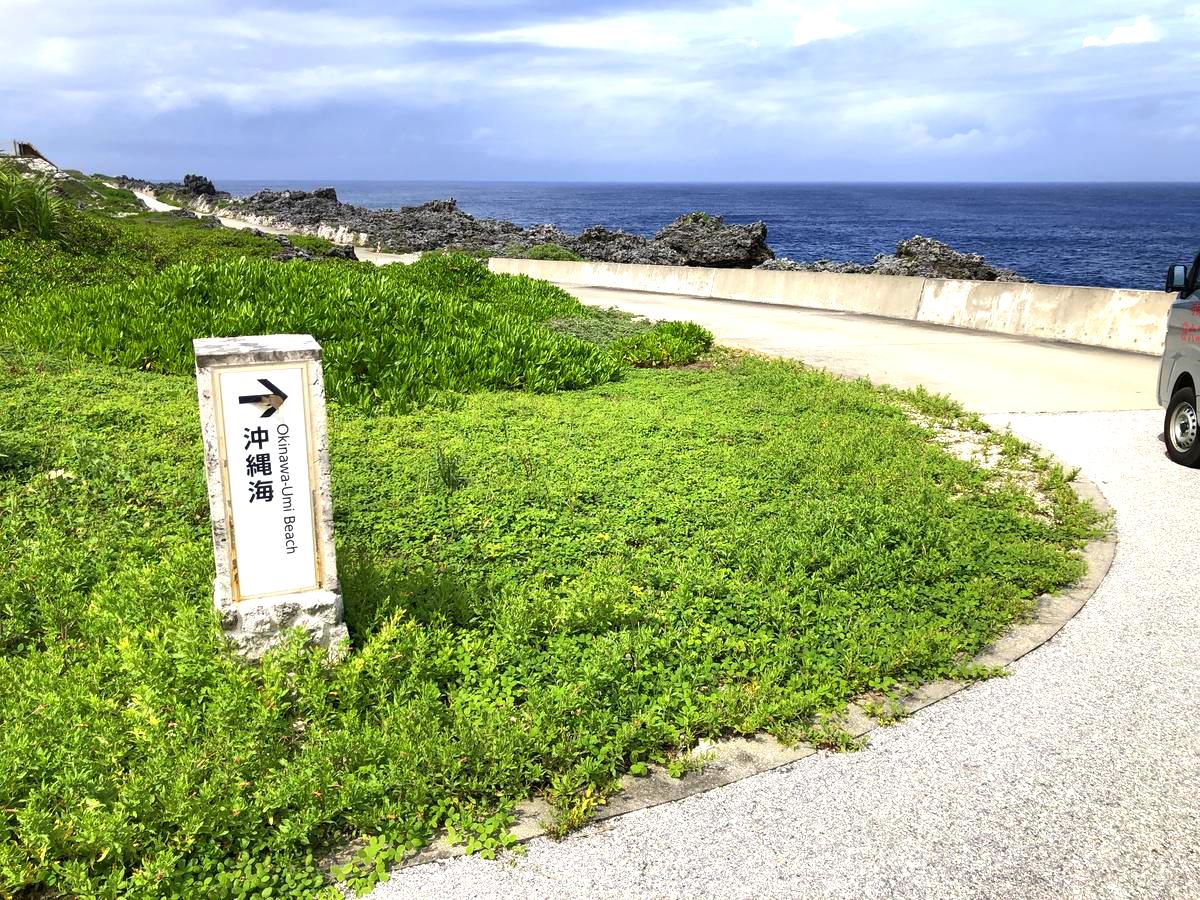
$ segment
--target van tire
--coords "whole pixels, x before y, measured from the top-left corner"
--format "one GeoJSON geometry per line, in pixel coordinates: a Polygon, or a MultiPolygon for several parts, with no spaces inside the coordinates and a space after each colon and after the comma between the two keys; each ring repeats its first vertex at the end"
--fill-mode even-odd
{"type": "Polygon", "coordinates": [[[1173,394],[1167,409],[1164,421],[1164,436],[1168,455],[1173,461],[1182,465],[1193,467],[1200,465],[1200,412],[1197,408],[1196,391],[1191,387],[1182,387],[1173,394]]]}

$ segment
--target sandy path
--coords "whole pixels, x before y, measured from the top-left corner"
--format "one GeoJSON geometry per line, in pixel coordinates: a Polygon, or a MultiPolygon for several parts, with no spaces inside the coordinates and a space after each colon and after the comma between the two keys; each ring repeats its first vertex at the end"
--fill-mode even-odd
{"type": "MultiPolygon", "coordinates": [[[[355,246],[355,253],[358,259],[372,262],[378,265],[397,263],[411,263],[420,258],[421,253],[398,254],[372,250],[364,247],[355,246]]],[[[290,235],[303,233],[295,230],[257,224],[233,217],[218,215],[218,220],[226,227],[237,229],[248,229],[253,228],[268,234],[290,235]]],[[[139,189],[132,192],[147,205],[150,210],[162,212],[174,210],[180,207],[159,201],[153,194],[139,189]]]]}

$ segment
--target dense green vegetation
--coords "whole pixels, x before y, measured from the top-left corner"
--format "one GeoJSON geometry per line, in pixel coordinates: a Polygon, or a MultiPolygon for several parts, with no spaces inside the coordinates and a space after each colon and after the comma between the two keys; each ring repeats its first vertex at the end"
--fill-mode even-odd
{"type": "Polygon", "coordinates": [[[177,265],[156,276],[126,283],[47,293],[0,311],[0,336],[14,343],[152,371],[185,375],[193,366],[191,339],[198,335],[311,333],[323,344],[327,385],[333,398],[363,407],[403,408],[428,403],[440,394],[485,388],[521,388],[538,392],[585,387],[617,378],[625,361],[647,365],[688,362],[711,343],[711,335],[695,326],[641,336],[636,346],[619,345],[615,357],[588,342],[550,330],[543,323],[550,318],[585,315],[588,309],[559,288],[524,277],[492,275],[482,263],[466,257],[445,256],[425,259],[408,266],[332,265],[282,265],[268,261],[239,259],[199,266],[177,265]]]}
{"type": "Polygon", "coordinates": [[[441,826],[488,854],[503,846],[513,804],[542,793],[564,828],[584,822],[621,774],[657,761],[674,767],[697,739],[762,731],[839,747],[845,740],[833,717],[863,691],[895,692],[929,678],[972,674],[971,657],[1044,591],[1073,580],[1083,568],[1074,552],[1095,530],[1095,516],[1052,465],[1011,478],[1029,452],[939,398],[883,390],[788,364],[714,354],[684,369],[712,344],[703,328],[588,309],[548,283],[493,274],[469,256],[440,254],[385,270],[349,261],[275,262],[276,241],[154,214],[106,221],[68,210],[47,238],[10,228],[0,236],[0,536],[0,701],[0,895],[116,897],[311,897],[329,888],[321,858],[359,836],[368,842],[347,876],[359,887],[378,878],[377,864],[425,842],[441,826]],[[326,347],[338,557],[353,648],[340,663],[296,642],[251,665],[230,655],[211,604],[212,557],[190,343],[196,335],[311,331],[326,347]],[[971,431],[996,446],[1002,465],[990,473],[942,451],[912,412],[971,431]],[[1046,499],[1039,507],[1020,482],[1032,476],[1046,499]]]}
{"type": "Polygon", "coordinates": [[[57,189],[73,206],[108,215],[130,215],[144,212],[145,208],[141,201],[128,189],[113,187],[107,183],[103,176],[89,176],[77,170],[66,170],[68,177],[56,183],[57,189]]]}
{"type": "Polygon", "coordinates": [[[695,323],[672,321],[658,323],[647,331],[618,340],[609,345],[609,351],[620,360],[637,367],[667,367],[685,365],[695,360],[698,356],[697,347],[702,351],[710,350],[712,343],[712,334],[695,323]]]}
{"type": "Polygon", "coordinates": [[[68,210],[67,201],[55,192],[49,179],[42,177],[32,178],[22,176],[16,169],[6,166],[0,166],[0,234],[11,233],[43,239],[53,239],[60,235],[68,210]]]}
{"type": "Polygon", "coordinates": [[[821,722],[859,692],[952,674],[1040,592],[1076,577],[1081,564],[1067,552],[1087,535],[1087,516],[1057,472],[1046,473],[1054,515],[1037,516],[1029,498],[937,448],[888,396],[871,387],[784,364],[745,360],[702,371],[645,372],[574,395],[475,393],[457,409],[370,418],[336,406],[332,415],[339,558],[355,652],[334,668],[298,646],[249,667],[225,653],[209,600],[212,563],[192,380],[8,353],[0,362],[6,416],[0,438],[0,542],[20,550],[0,561],[0,678],[0,882],[12,890],[37,883],[64,894],[233,895],[247,884],[312,893],[313,853],[356,833],[381,834],[395,845],[421,841],[447,820],[495,845],[495,814],[532,792],[545,791],[567,821],[579,821],[630,764],[668,758],[702,737],[767,730],[787,738],[822,735],[821,722]],[[263,870],[245,883],[245,859],[263,870]]]}
{"type": "Polygon", "coordinates": [[[333,242],[315,235],[299,234],[293,234],[288,236],[291,243],[298,248],[309,252],[315,255],[322,255],[328,252],[333,246],[333,242]]]}
{"type": "Polygon", "coordinates": [[[61,233],[53,239],[34,239],[28,234],[0,232],[0,313],[14,301],[78,287],[105,284],[127,284],[133,279],[155,274],[175,264],[199,264],[242,257],[268,259],[281,249],[277,242],[241,231],[205,227],[195,219],[183,219],[151,213],[129,218],[113,219],[70,213],[64,218],[61,233]]]}
{"type": "Polygon", "coordinates": [[[528,247],[513,243],[506,246],[498,255],[510,258],[524,258],[538,260],[569,261],[582,261],[583,257],[574,251],[555,243],[546,243],[538,244],[528,247]]]}

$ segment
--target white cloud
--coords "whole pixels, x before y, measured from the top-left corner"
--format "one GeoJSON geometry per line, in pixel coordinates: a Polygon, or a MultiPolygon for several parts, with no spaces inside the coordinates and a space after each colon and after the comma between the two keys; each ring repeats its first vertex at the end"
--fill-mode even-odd
{"type": "Polygon", "coordinates": [[[218,35],[260,44],[313,47],[368,47],[374,45],[411,43],[420,39],[421,35],[403,29],[394,21],[383,18],[364,18],[329,12],[301,12],[281,10],[241,10],[236,16],[214,19],[208,27],[218,35]]]}
{"type": "Polygon", "coordinates": [[[527,43],[556,48],[607,50],[630,52],[654,52],[678,48],[682,44],[678,30],[672,27],[671,17],[657,14],[621,16],[577,22],[552,23],[491,32],[474,36],[467,39],[487,43],[527,43]]]}
{"type": "MultiPolygon", "coordinates": [[[[529,0],[488,3],[423,0],[373,7],[354,0],[316,4],[263,0],[240,6],[230,0],[0,0],[11,52],[0,55],[0,92],[6,96],[5,116],[14,130],[79,141],[63,123],[85,113],[130,133],[177,110],[196,110],[172,120],[198,132],[208,123],[276,113],[281,142],[302,118],[301,109],[338,121],[343,109],[358,108],[364,134],[385,127],[360,109],[381,110],[380,122],[404,120],[397,113],[421,111],[401,138],[509,159],[546,159],[557,164],[547,172],[566,173],[572,160],[594,161],[597,173],[627,160],[627,171],[726,177],[747,159],[767,163],[790,154],[797,173],[847,174],[862,160],[998,158],[1065,130],[1095,128],[1112,111],[1156,109],[1161,98],[1186,97],[1180,86],[1200,78],[1200,61],[1186,40],[1166,42],[1169,29],[1196,30],[1200,0],[1159,1],[1147,16],[1116,0],[935,3],[931,0],[733,0],[620,9],[529,0]],[[1161,66],[1130,61],[1097,67],[1091,48],[1160,40],[1161,66]],[[49,121],[43,111],[65,105],[72,115],[49,121]]],[[[1164,112],[1139,121],[1141,130],[1178,116],[1164,112]]]]}
{"type": "Polygon", "coordinates": [[[1119,45],[1153,43],[1158,42],[1162,37],[1162,32],[1148,15],[1141,15],[1128,24],[1115,26],[1107,36],[1091,35],[1085,38],[1082,45],[1084,48],[1095,47],[1110,47],[1119,45]]]}
{"type": "Polygon", "coordinates": [[[585,49],[634,54],[678,53],[703,45],[707,47],[724,44],[754,50],[773,46],[804,45],[817,41],[837,39],[858,33],[862,29],[849,18],[879,24],[881,8],[888,8],[878,0],[853,0],[836,6],[803,0],[750,0],[714,10],[661,10],[532,25],[465,36],[464,40],[499,43],[518,42],[563,49],[585,49]]]}
{"type": "Polygon", "coordinates": [[[842,21],[834,10],[823,9],[804,14],[793,29],[793,38],[795,45],[801,46],[818,41],[837,39],[858,33],[860,29],[856,26],[842,21]]]}
{"type": "Polygon", "coordinates": [[[36,68],[47,73],[59,75],[69,74],[75,71],[77,60],[77,43],[73,40],[63,37],[53,37],[40,41],[34,53],[33,62],[36,68]]]}

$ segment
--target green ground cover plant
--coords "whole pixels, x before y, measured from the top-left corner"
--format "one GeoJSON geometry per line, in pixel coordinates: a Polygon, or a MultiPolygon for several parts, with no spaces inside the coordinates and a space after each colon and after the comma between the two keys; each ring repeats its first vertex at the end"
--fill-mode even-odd
{"type": "Polygon", "coordinates": [[[611,353],[628,364],[639,368],[658,368],[685,365],[693,361],[711,348],[713,339],[711,332],[695,323],[670,321],[657,323],[651,328],[641,333],[616,340],[609,347],[611,353]]]}
{"type": "Polygon", "coordinates": [[[1095,513],[1076,499],[1063,472],[1049,465],[1036,472],[1049,506],[1040,507],[1012,482],[948,455],[910,413],[972,422],[934,397],[888,392],[777,361],[728,359],[707,370],[642,370],[573,394],[476,392],[454,407],[372,417],[342,403],[331,406],[335,527],[353,651],[336,665],[296,643],[248,666],[226,651],[210,600],[212,559],[193,379],[11,351],[0,351],[0,542],[12,549],[0,561],[0,894],[113,897],[315,896],[327,882],[318,861],[326,850],[363,836],[355,883],[444,826],[485,853],[501,847],[512,804],[534,793],[548,796],[565,824],[582,822],[622,772],[675,761],[700,738],[767,731],[787,739],[833,733],[828,718],[853,697],[937,677],[974,673],[968,660],[1044,591],[1077,578],[1083,566],[1074,553],[1095,531],[1095,513]]]}
{"type": "Polygon", "coordinates": [[[333,248],[333,242],[315,235],[301,234],[290,234],[288,237],[289,241],[296,247],[316,255],[323,255],[333,248]]]}
{"type": "Polygon", "coordinates": [[[51,238],[35,238],[27,233],[0,232],[0,317],[6,306],[40,295],[87,286],[107,284],[128,284],[131,280],[152,275],[178,263],[198,264],[241,257],[267,259],[280,251],[278,242],[237,230],[208,228],[196,220],[149,213],[129,218],[114,219],[68,210],[58,234],[51,238]]]}
{"type": "Polygon", "coordinates": [[[624,366],[595,345],[547,329],[543,323],[550,318],[586,314],[587,308],[561,289],[526,277],[494,275],[477,260],[453,255],[424,259],[408,266],[278,264],[270,261],[238,259],[198,266],[177,265],[158,275],[126,283],[47,293],[0,311],[0,334],[11,342],[140,369],[183,375],[193,370],[192,337],[246,334],[311,333],[323,344],[327,386],[333,399],[363,407],[399,409],[429,403],[445,394],[489,388],[516,388],[539,392],[585,387],[617,378],[624,366]]]}
{"type": "Polygon", "coordinates": [[[547,327],[564,334],[568,334],[590,342],[607,347],[617,340],[641,334],[653,328],[655,324],[652,320],[615,308],[593,308],[585,315],[574,315],[551,319],[547,323],[547,327]]]}
{"type": "Polygon", "coordinates": [[[567,261],[582,261],[583,257],[574,251],[559,244],[551,242],[527,246],[516,243],[511,243],[507,245],[496,255],[508,258],[524,258],[538,260],[567,261]]]}
{"type": "Polygon", "coordinates": [[[111,186],[102,175],[89,175],[77,170],[63,170],[70,177],[57,181],[58,190],[75,206],[106,215],[126,215],[144,212],[146,207],[130,190],[111,186]]]}

